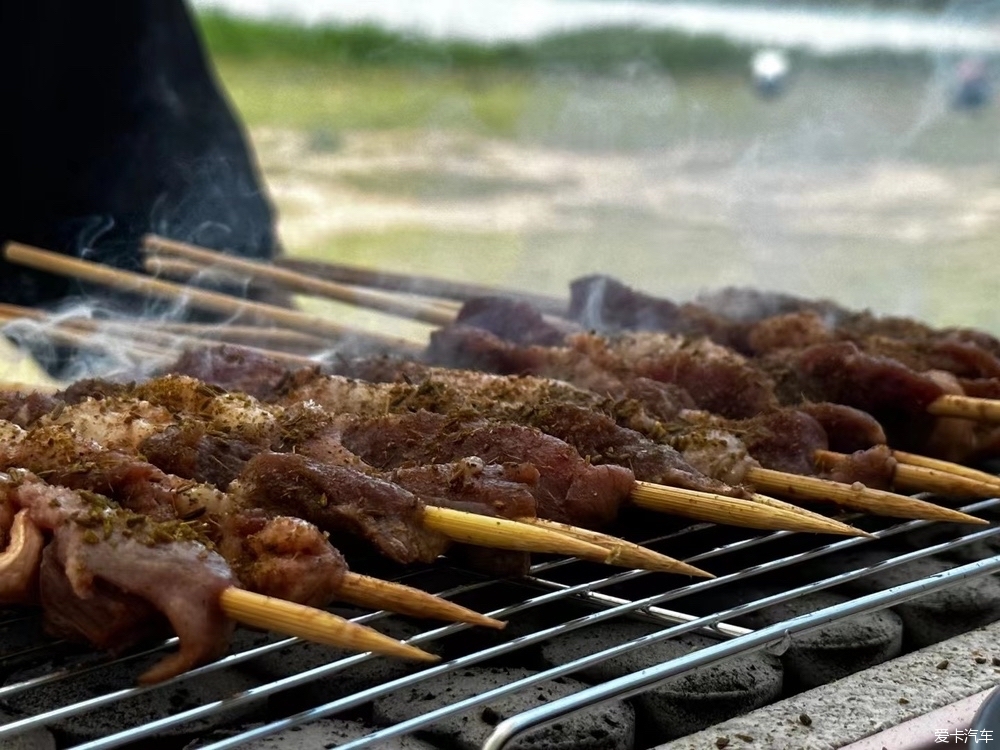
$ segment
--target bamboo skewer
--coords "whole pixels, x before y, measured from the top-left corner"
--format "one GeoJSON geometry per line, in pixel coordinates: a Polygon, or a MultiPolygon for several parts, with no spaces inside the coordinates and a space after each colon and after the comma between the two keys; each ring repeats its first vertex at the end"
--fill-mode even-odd
{"type": "Polygon", "coordinates": [[[655,571],[708,578],[714,578],[712,574],[683,562],[638,545],[610,535],[557,522],[538,518],[520,518],[519,521],[545,528],[549,528],[564,534],[605,547],[611,551],[610,564],[655,571]]]}
{"type": "Polygon", "coordinates": [[[388,294],[363,287],[354,287],[321,279],[267,263],[254,261],[208,250],[185,243],[148,235],[143,241],[144,247],[172,257],[178,257],[201,264],[210,269],[232,270],[258,280],[265,280],[290,291],[328,298],[369,308],[402,315],[434,325],[445,325],[455,320],[455,310],[431,303],[409,300],[394,294],[388,294]]]}
{"type": "MultiPolygon", "coordinates": [[[[924,491],[951,497],[993,497],[1000,493],[1000,486],[996,481],[986,482],[947,472],[940,469],[897,462],[893,472],[892,485],[899,489],[909,491],[924,491]]],[[[822,466],[827,467],[844,458],[844,454],[819,449],[816,453],[817,462],[822,466]]]]}
{"type": "Polygon", "coordinates": [[[865,487],[859,483],[852,485],[825,480],[817,477],[790,474],[754,466],[748,473],[747,480],[755,486],[776,494],[784,495],[799,500],[828,502],[877,515],[904,518],[947,521],[982,525],[988,522],[970,515],[914,498],[865,487]]]}
{"type": "Polygon", "coordinates": [[[423,662],[436,661],[440,658],[416,647],[395,640],[367,627],[315,608],[231,587],[224,590],[220,596],[220,605],[227,616],[243,624],[301,638],[315,642],[360,652],[370,651],[375,653],[423,662]]]}
{"type": "MultiPolygon", "coordinates": [[[[151,275],[185,283],[193,283],[202,280],[212,283],[227,283],[231,285],[245,285],[249,282],[250,287],[259,290],[285,287],[280,283],[276,283],[265,274],[247,276],[248,272],[224,267],[225,260],[220,264],[209,265],[180,257],[156,254],[147,256],[143,262],[143,270],[151,275]]],[[[329,298],[378,310],[389,299],[401,301],[405,306],[400,310],[397,303],[385,311],[408,318],[418,319],[413,311],[436,310],[442,320],[452,321],[460,309],[462,303],[442,298],[419,295],[424,304],[405,305],[417,296],[400,290],[407,297],[397,297],[384,293],[379,297],[372,297],[373,305],[364,301],[345,297],[356,297],[355,291],[365,295],[367,284],[356,287],[350,286],[351,294],[329,298]]],[[[282,266],[275,261],[261,265],[264,269],[285,271],[308,283],[322,281],[321,277],[282,266]]],[[[212,253],[213,258],[220,256],[224,259],[230,257],[208,249],[169,240],[167,247],[180,246],[212,253]]],[[[160,243],[146,243],[146,249],[155,252],[171,252],[161,249],[160,243]]],[[[303,288],[300,293],[328,297],[317,286],[315,292],[303,288]]]]}
{"type": "Polygon", "coordinates": [[[167,299],[182,300],[192,307],[233,316],[247,316],[300,331],[343,339],[367,340],[373,344],[416,355],[420,349],[410,340],[370,333],[361,333],[354,329],[332,322],[326,318],[272,305],[242,299],[150,278],[146,276],[63,255],[18,243],[10,242],[3,248],[6,259],[13,263],[114,288],[119,290],[167,299]]]}
{"type": "MultiPolygon", "coordinates": [[[[384,309],[438,325],[445,325],[454,321],[454,309],[444,307],[438,312],[420,318],[419,313],[426,308],[419,308],[410,314],[399,301],[392,307],[380,308],[363,300],[361,287],[366,286],[411,293],[415,285],[431,294],[465,300],[479,296],[501,295],[531,301],[544,311],[558,315],[564,314],[566,304],[554,298],[537,295],[525,295],[484,285],[456,285],[434,278],[370,271],[322,262],[281,259],[270,265],[240,260],[195,246],[148,234],[143,244],[151,249],[191,258],[200,258],[208,264],[218,257],[218,263],[235,269],[240,264],[261,268],[264,274],[274,273],[274,279],[279,277],[275,265],[302,271],[294,275],[304,283],[317,283],[311,276],[333,276],[358,286],[346,287],[350,291],[337,299],[355,304],[384,309]]],[[[932,416],[959,418],[1000,424],[1000,400],[948,394],[940,397],[926,408],[932,416]]]]}
{"type": "Polygon", "coordinates": [[[707,493],[637,481],[631,495],[631,501],[635,506],[649,510],[669,513],[704,521],[764,530],[782,530],[834,534],[850,536],[868,536],[867,533],[837,521],[813,514],[806,515],[781,508],[754,502],[707,493]]]}
{"type": "MultiPolygon", "coordinates": [[[[511,290],[503,290],[492,286],[465,282],[457,282],[434,277],[403,274],[369,269],[323,261],[317,261],[280,257],[274,260],[274,265],[326,280],[354,286],[364,286],[391,291],[445,298],[462,302],[472,298],[497,294],[530,302],[549,313],[564,314],[566,302],[557,298],[511,290]]],[[[147,235],[143,244],[151,250],[169,247],[177,241],[155,235],[147,235]]]]}
{"type": "Polygon", "coordinates": [[[934,416],[958,418],[991,423],[1000,423],[1000,400],[948,394],[939,397],[927,407],[927,412],[934,416]]]}
{"type": "Polygon", "coordinates": [[[212,343],[236,342],[258,352],[279,358],[287,356],[289,348],[315,353],[329,349],[329,342],[319,337],[285,328],[241,325],[172,322],[156,320],[142,320],[142,327],[136,326],[135,320],[118,318],[98,319],[85,316],[55,316],[34,308],[0,302],[0,320],[7,321],[26,319],[52,326],[70,327],[85,332],[107,332],[119,335],[130,335],[140,340],[158,344],[168,349],[176,348],[179,343],[186,344],[193,338],[212,343]],[[278,351],[266,347],[278,347],[278,351]]]}
{"type": "Polygon", "coordinates": [[[423,510],[422,521],[424,528],[437,532],[454,541],[476,545],[516,551],[561,554],[604,563],[612,557],[612,553],[604,547],[549,529],[503,518],[482,515],[435,506],[426,505],[423,510]]]}
{"type": "Polygon", "coordinates": [[[466,623],[503,630],[507,623],[486,616],[450,601],[415,588],[352,572],[347,572],[336,592],[337,598],[346,602],[374,609],[381,609],[410,616],[466,623]]]}
{"type": "Polygon", "coordinates": [[[1000,478],[995,475],[958,464],[952,462],[897,450],[893,450],[892,455],[899,463],[923,467],[961,476],[987,484],[991,483],[1000,488],[1000,478]]]}
{"type": "Polygon", "coordinates": [[[935,469],[897,462],[894,472],[893,484],[898,490],[914,492],[927,492],[948,497],[977,497],[981,498],[996,497],[1000,492],[1000,486],[994,483],[985,483],[935,469]]]}
{"type": "MultiPolygon", "coordinates": [[[[38,333],[54,343],[86,351],[106,352],[119,357],[122,353],[121,343],[87,334],[65,326],[54,325],[46,327],[38,333]]],[[[150,361],[164,360],[169,358],[162,348],[149,346],[137,341],[132,341],[126,352],[131,355],[135,355],[150,361]]]]}
{"type": "MultiPolygon", "coordinates": [[[[156,277],[184,283],[191,283],[197,279],[201,279],[215,283],[226,283],[234,285],[247,282],[245,278],[241,279],[237,274],[221,269],[210,269],[190,261],[177,258],[169,258],[156,255],[146,257],[143,261],[143,270],[150,275],[156,277]]],[[[262,285],[251,279],[250,286],[259,289],[262,285]]]]}
{"type": "Polygon", "coordinates": [[[241,325],[211,325],[192,323],[151,322],[151,327],[155,330],[186,337],[191,337],[211,342],[233,343],[257,348],[276,349],[283,353],[318,353],[329,349],[329,343],[318,337],[284,328],[241,325]]]}
{"type": "MultiPolygon", "coordinates": [[[[40,311],[24,308],[23,312],[12,309],[17,307],[0,303],[0,322],[13,322],[22,318],[38,322],[41,326],[39,334],[49,338],[56,342],[83,349],[107,350],[116,353],[121,352],[123,339],[128,341],[131,352],[147,358],[174,360],[181,349],[219,345],[225,342],[208,337],[207,330],[203,337],[195,337],[174,333],[156,325],[139,327],[134,324],[118,320],[100,320],[70,317],[53,319],[40,311]]],[[[310,367],[316,365],[316,361],[302,355],[262,348],[247,344],[238,344],[241,348],[295,367],[310,367]]],[[[288,333],[295,332],[278,329],[288,333]]]]}

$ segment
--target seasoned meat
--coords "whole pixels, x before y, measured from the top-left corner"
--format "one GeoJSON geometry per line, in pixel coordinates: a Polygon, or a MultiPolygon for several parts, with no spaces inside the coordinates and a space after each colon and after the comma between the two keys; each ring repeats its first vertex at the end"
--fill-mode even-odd
{"type": "Polygon", "coordinates": [[[827,436],[830,450],[845,453],[849,453],[888,442],[885,433],[880,423],[867,412],[848,406],[827,402],[803,402],[795,407],[800,411],[810,416],[820,424],[827,436]]]}
{"type": "Polygon", "coordinates": [[[348,569],[342,554],[330,544],[325,534],[312,524],[295,517],[283,516],[270,516],[257,509],[233,511],[215,519],[219,527],[219,550],[233,568],[245,587],[258,593],[311,606],[324,607],[333,601],[348,569]]]}
{"type": "Polygon", "coordinates": [[[345,429],[342,442],[352,451],[374,466],[389,469],[413,464],[444,463],[468,456],[477,456],[492,463],[530,462],[538,468],[541,478],[533,491],[540,516],[552,520],[589,527],[598,527],[613,520],[621,503],[629,496],[634,480],[632,472],[620,466],[592,466],[568,445],[537,430],[519,425],[486,421],[463,421],[425,411],[357,421],[345,429]]]}
{"type": "Polygon", "coordinates": [[[334,541],[345,534],[364,539],[389,558],[403,564],[419,561],[430,562],[443,553],[449,543],[443,536],[423,529],[420,522],[424,505],[419,499],[399,486],[351,468],[323,464],[296,454],[267,452],[256,455],[248,463],[232,489],[243,506],[258,508],[277,514],[301,518],[330,533],[334,541]]]}
{"type": "Polygon", "coordinates": [[[185,375],[232,392],[240,392],[256,398],[265,398],[279,388],[280,384],[290,373],[288,365],[239,346],[223,345],[187,351],[169,367],[169,374],[185,375]]]}
{"type": "MultiPolygon", "coordinates": [[[[48,485],[23,472],[0,479],[13,502],[30,513],[33,522],[53,535],[45,554],[64,572],[70,591],[60,586],[59,621],[64,632],[74,623],[91,623],[87,631],[78,634],[96,643],[101,640],[88,630],[99,623],[92,608],[88,617],[68,613],[76,604],[88,609],[88,600],[100,594],[97,581],[144,601],[165,617],[180,640],[179,651],[166,657],[139,678],[145,682],[159,682],[222,654],[226,648],[233,624],[223,613],[218,601],[223,590],[239,583],[222,556],[207,548],[204,537],[185,523],[161,522],[121,509],[98,495],[48,485]]],[[[42,602],[54,603],[46,585],[50,578],[41,578],[42,602]]]]}

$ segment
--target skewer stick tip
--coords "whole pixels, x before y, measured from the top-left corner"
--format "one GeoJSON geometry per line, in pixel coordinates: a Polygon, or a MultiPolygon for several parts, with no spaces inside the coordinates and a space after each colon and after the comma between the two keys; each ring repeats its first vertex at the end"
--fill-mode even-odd
{"type": "Polygon", "coordinates": [[[869,538],[876,538],[873,534],[845,523],[799,507],[790,503],[755,492],[749,498],[754,502],[778,508],[784,508],[793,512],[807,515],[818,523],[824,524],[830,529],[830,533],[846,536],[853,536],[869,538]]]}
{"type": "Polygon", "coordinates": [[[357,624],[329,612],[233,587],[224,590],[220,596],[220,603],[227,616],[243,624],[269,630],[315,642],[359,652],[370,652],[416,661],[429,662],[438,661],[440,657],[396,640],[365,626],[357,624]]]}
{"type": "Polygon", "coordinates": [[[472,624],[502,630],[506,623],[416,588],[348,571],[336,593],[339,599],[350,603],[375,609],[382,609],[406,615],[472,624]]]}
{"type": "Polygon", "coordinates": [[[609,554],[605,562],[612,565],[704,578],[715,578],[713,574],[684,562],[631,542],[607,534],[549,520],[534,518],[521,518],[520,521],[544,528],[549,528],[564,534],[593,543],[605,548],[609,554]]]}

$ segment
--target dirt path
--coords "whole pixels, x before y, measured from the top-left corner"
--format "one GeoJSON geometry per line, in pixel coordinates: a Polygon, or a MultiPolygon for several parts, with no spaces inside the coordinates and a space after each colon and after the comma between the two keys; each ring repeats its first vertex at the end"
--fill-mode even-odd
{"type": "Polygon", "coordinates": [[[381,268],[398,268],[559,293],[574,275],[608,271],[649,290],[681,297],[724,284],[748,284],[812,295],[825,295],[888,312],[913,314],[943,323],[973,323],[1000,330],[1000,310],[994,311],[1000,272],[996,262],[1000,222],[1000,184],[994,164],[951,167],[887,158],[841,166],[824,161],[768,160],[764,149],[737,150],[720,143],[627,153],[587,153],[432,132],[346,134],[334,150],[316,149],[306,133],[263,130],[253,132],[263,169],[281,213],[281,232],[288,249],[297,254],[337,258],[381,268]]]}

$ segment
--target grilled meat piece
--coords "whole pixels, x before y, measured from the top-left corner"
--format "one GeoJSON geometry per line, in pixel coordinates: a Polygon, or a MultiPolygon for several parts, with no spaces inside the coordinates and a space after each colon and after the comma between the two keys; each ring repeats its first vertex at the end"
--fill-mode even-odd
{"type": "Polygon", "coordinates": [[[64,400],[60,397],[36,392],[25,393],[18,391],[9,391],[0,393],[0,420],[13,423],[22,427],[26,427],[42,416],[51,412],[64,400]]]}
{"type": "Polygon", "coordinates": [[[471,299],[462,306],[456,318],[456,323],[491,331],[504,339],[524,345],[540,345],[545,346],[558,345],[568,333],[581,331],[579,327],[567,321],[546,319],[538,309],[528,302],[497,296],[488,296],[471,299]]]}
{"type": "Polygon", "coordinates": [[[641,293],[606,275],[591,275],[574,280],[570,285],[569,318],[590,330],[605,334],[627,331],[660,331],[692,337],[707,337],[721,344],[733,346],[745,333],[726,318],[698,304],[676,304],[667,299],[641,293]]]}
{"type": "MultiPolygon", "coordinates": [[[[40,585],[42,603],[46,605],[47,626],[60,636],[83,638],[95,643],[124,645],[119,639],[123,635],[122,617],[102,621],[113,609],[128,609],[131,601],[118,593],[141,599],[167,619],[180,640],[180,650],[162,660],[139,679],[144,682],[159,682],[222,654],[233,626],[217,603],[223,590],[239,583],[223,558],[208,548],[205,537],[186,523],[157,521],[122,509],[101,496],[46,484],[25,471],[0,476],[0,490],[8,503],[29,511],[33,523],[52,534],[45,556],[40,585]],[[102,586],[114,587],[113,601],[101,600],[102,586]],[[114,635],[101,634],[101,623],[110,625],[114,635]]],[[[149,621],[134,610],[126,618],[130,632],[142,633],[144,629],[130,630],[136,623],[149,621]]]]}
{"type": "Polygon", "coordinates": [[[228,391],[243,393],[256,398],[264,398],[278,388],[282,382],[290,373],[288,365],[238,346],[221,345],[186,351],[170,368],[171,374],[188,376],[214,386],[220,386],[228,391]]]}
{"type": "Polygon", "coordinates": [[[651,435],[662,436],[663,425],[648,415],[641,404],[632,400],[615,401],[555,380],[531,377],[510,378],[482,373],[432,368],[411,363],[402,371],[408,383],[374,384],[330,376],[313,376],[283,396],[290,404],[309,399],[329,411],[376,415],[424,410],[467,419],[483,418],[533,427],[572,446],[584,457],[596,464],[615,464],[632,469],[637,479],[726,495],[741,496],[743,491],[700,473],[670,446],[616,423],[614,417],[640,427],[651,435]]]}
{"type": "Polygon", "coordinates": [[[620,466],[593,466],[568,445],[537,430],[514,424],[481,420],[467,421],[427,412],[418,412],[357,421],[349,425],[343,432],[343,444],[367,462],[382,469],[392,469],[414,464],[446,463],[467,456],[477,456],[490,463],[529,462],[539,468],[540,480],[532,489],[540,517],[595,529],[615,519],[620,505],[629,496],[634,480],[632,472],[620,466]]]}
{"type": "Polygon", "coordinates": [[[795,409],[815,419],[826,433],[830,450],[845,453],[850,453],[886,443],[887,439],[881,424],[868,413],[857,408],[829,402],[806,402],[797,405],[795,409]]]}
{"type": "Polygon", "coordinates": [[[213,433],[205,423],[189,421],[183,424],[166,426],[161,432],[150,435],[139,444],[138,449],[150,462],[167,473],[209,484],[223,490],[239,475],[247,461],[262,450],[262,446],[236,437],[213,433]]]}
{"type": "Polygon", "coordinates": [[[314,525],[297,518],[286,516],[271,516],[258,509],[237,510],[212,518],[217,527],[218,548],[247,589],[266,595],[316,607],[325,607],[333,601],[348,569],[342,554],[331,545],[326,535],[314,525]]]}
{"type": "Polygon", "coordinates": [[[799,351],[780,351],[759,360],[760,366],[774,377],[776,390],[783,403],[796,403],[802,400],[834,402],[858,408],[871,414],[883,427],[891,442],[898,447],[919,452],[924,448],[936,421],[927,411],[927,407],[947,391],[930,376],[914,372],[895,360],[868,355],[849,342],[814,345],[799,351]]]}
{"type": "MultiPolygon", "coordinates": [[[[455,325],[432,332],[428,356],[433,363],[451,367],[480,369],[500,374],[531,375],[565,380],[579,387],[617,398],[629,398],[638,394],[626,384],[635,377],[670,385],[671,389],[663,389],[661,397],[667,399],[680,387],[701,408],[734,418],[750,416],[778,405],[770,378],[738,354],[705,340],[694,342],[661,334],[631,334],[614,339],[588,334],[575,335],[566,339],[563,346],[521,346],[505,341],[486,331],[455,325]]],[[[650,414],[658,418],[667,417],[657,411],[650,414]]]]}
{"type": "Polygon", "coordinates": [[[323,464],[297,454],[264,452],[249,461],[232,489],[244,505],[275,513],[292,515],[310,522],[329,532],[334,541],[346,534],[364,539],[387,557],[402,564],[432,561],[444,552],[450,542],[437,533],[423,529],[420,520],[424,505],[415,495],[390,482],[346,467],[323,464]]]}

